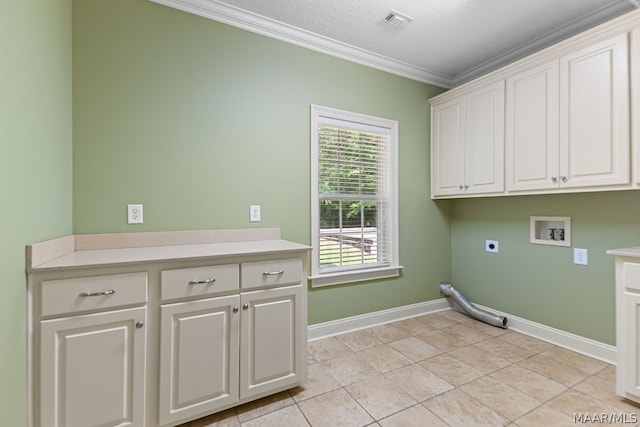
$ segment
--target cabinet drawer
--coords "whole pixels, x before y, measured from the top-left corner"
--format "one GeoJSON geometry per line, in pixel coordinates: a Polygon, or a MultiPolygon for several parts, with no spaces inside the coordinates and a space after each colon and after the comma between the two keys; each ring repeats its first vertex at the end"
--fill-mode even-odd
{"type": "Polygon", "coordinates": [[[236,290],[239,288],[239,268],[238,264],[226,264],[222,265],[188,268],[162,271],[161,276],[161,299],[165,300],[209,295],[236,290]]]}
{"type": "Polygon", "coordinates": [[[45,281],[41,283],[42,300],[41,315],[46,316],[68,314],[78,312],[98,310],[147,302],[147,272],[132,273],[45,281]]]}
{"type": "Polygon", "coordinates": [[[624,265],[622,282],[624,287],[637,290],[640,290],[640,263],[635,263],[625,262],[624,265]]]}
{"type": "Polygon", "coordinates": [[[254,288],[269,286],[277,286],[291,284],[299,284],[302,280],[302,260],[296,258],[292,259],[286,259],[241,263],[241,286],[243,289],[254,288]]]}

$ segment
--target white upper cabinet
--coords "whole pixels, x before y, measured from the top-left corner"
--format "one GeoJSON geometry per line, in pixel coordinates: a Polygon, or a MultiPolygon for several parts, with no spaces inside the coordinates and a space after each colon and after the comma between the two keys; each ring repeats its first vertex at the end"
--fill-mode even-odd
{"type": "MultiPolygon", "coordinates": [[[[631,71],[631,99],[632,105],[631,109],[632,113],[632,131],[634,159],[634,165],[640,165],[640,26],[631,32],[631,42],[630,53],[631,63],[630,67],[631,71]]],[[[634,182],[640,185],[640,167],[636,166],[634,170],[634,182]]]]}
{"type": "Polygon", "coordinates": [[[564,187],[577,187],[621,184],[630,183],[629,77],[629,67],[628,34],[624,33],[564,56],[560,60],[560,148],[560,185],[564,187]]]}
{"type": "Polygon", "coordinates": [[[629,87],[627,34],[620,35],[581,49],[539,66],[526,69],[507,78],[506,160],[507,178],[507,191],[550,190],[565,188],[594,187],[630,183],[629,154],[629,87]]]}
{"type": "Polygon", "coordinates": [[[432,143],[431,147],[432,155],[431,161],[432,185],[432,195],[446,195],[462,193],[462,183],[464,179],[464,95],[437,105],[432,105],[432,143]]]}
{"type": "Polygon", "coordinates": [[[432,136],[431,147],[431,194],[433,198],[444,198],[616,190],[640,188],[640,15],[639,10],[604,24],[431,99],[432,136]]]}
{"type": "Polygon", "coordinates": [[[559,168],[559,60],[554,60],[544,64],[515,74],[507,79],[506,136],[506,191],[540,189],[548,189],[556,187],[559,168]]]}
{"type": "Polygon", "coordinates": [[[462,195],[500,193],[504,188],[504,81],[499,81],[474,90],[452,99],[432,105],[432,194],[440,196],[445,195],[462,195]]]}

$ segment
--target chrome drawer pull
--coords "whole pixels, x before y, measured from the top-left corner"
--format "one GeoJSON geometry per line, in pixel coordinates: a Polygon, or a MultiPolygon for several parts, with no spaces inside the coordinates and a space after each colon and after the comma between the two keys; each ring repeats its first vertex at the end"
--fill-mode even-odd
{"type": "Polygon", "coordinates": [[[214,278],[210,278],[210,279],[194,281],[193,280],[188,282],[189,285],[206,284],[210,284],[215,282],[217,280],[214,278]]]}
{"type": "Polygon", "coordinates": [[[92,293],[83,292],[78,295],[80,297],[88,297],[103,296],[115,294],[117,292],[113,289],[110,289],[105,291],[92,293]]]}
{"type": "Polygon", "coordinates": [[[280,271],[264,272],[261,274],[264,276],[269,276],[276,275],[280,275],[284,273],[284,270],[278,270],[280,271]]]}

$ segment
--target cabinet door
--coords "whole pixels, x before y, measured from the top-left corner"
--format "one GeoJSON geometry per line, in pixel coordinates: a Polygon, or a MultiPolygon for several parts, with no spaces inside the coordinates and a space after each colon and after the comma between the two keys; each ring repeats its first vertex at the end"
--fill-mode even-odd
{"type": "Polygon", "coordinates": [[[242,399],[298,385],[303,379],[303,360],[306,356],[302,328],[306,328],[306,322],[301,316],[302,286],[295,286],[245,293],[241,294],[242,311],[241,330],[241,350],[240,393],[242,399]]]}
{"type": "Polygon", "coordinates": [[[506,191],[534,190],[554,188],[558,186],[559,158],[559,61],[555,60],[548,63],[513,75],[507,81],[506,134],[505,141],[506,191]]]}
{"type": "Polygon", "coordinates": [[[239,295],[161,305],[160,390],[159,416],[161,425],[208,413],[238,400],[239,324],[239,295]]]}
{"type": "Polygon", "coordinates": [[[137,308],[42,321],[40,340],[40,363],[39,426],[91,427],[96,426],[144,426],[146,326],[146,307],[137,308]]]}
{"type": "Polygon", "coordinates": [[[618,375],[617,379],[618,385],[623,390],[618,390],[619,394],[637,401],[640,399],[640,354],[639,350],[640,340],[640,293],[625,292],[623,297],[624,327],[624,335],[622,338],[624,345],[619,346],[619,351],[623,352],[618,359],[622,363],[617,369],[618,375]]]}
{"type": "Polygon", "coordinates": [[[561,72],[560,125],[560,166],[561,187],[579,187],[630,183],[629,86],[628,35],[625,33],[562,57],[560,61],[561,72]]]}
{"type": "Polygon", "coordinates": [[[500,81],[469,93],[465,98],[465,173],[464,184],[466,193],[483,193],[502,192],[504,188],[504,132],[505,96],[504,81],[500,81]]]}
{"type": "Polygon", "coordinates": [[[631,52],[630,56],[631,60],[631,99],[632,105],[631,110],[633,113],[631,121],[633,142],[632,140],[633,147],[632,151],[635,155],[633,166],[635,176],[634,181],[640,184],[640,27],[631,32],[631,52]]]}
{"type": "Polygon", "coordinates": [[[443,103],[432,106],[432,116],[431,165],[432,195],[436,196],[443,195],[455,195],[463,192],[464,178],[464,98],[460,97],[443,103]]]}

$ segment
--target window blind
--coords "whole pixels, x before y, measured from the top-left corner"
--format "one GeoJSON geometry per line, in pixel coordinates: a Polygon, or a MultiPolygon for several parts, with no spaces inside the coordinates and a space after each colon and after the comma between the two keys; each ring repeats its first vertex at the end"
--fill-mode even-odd
{"type": "Polygon", "coordinates": [[[326,272],[390,265],[390,242],[388,221],[389,217],[391,186],[390,144],[391,138],[388,129],[364,124],[335,120],[328,120],[318,124],[318,198],[320,217],[320,270],[326,272]]]}

